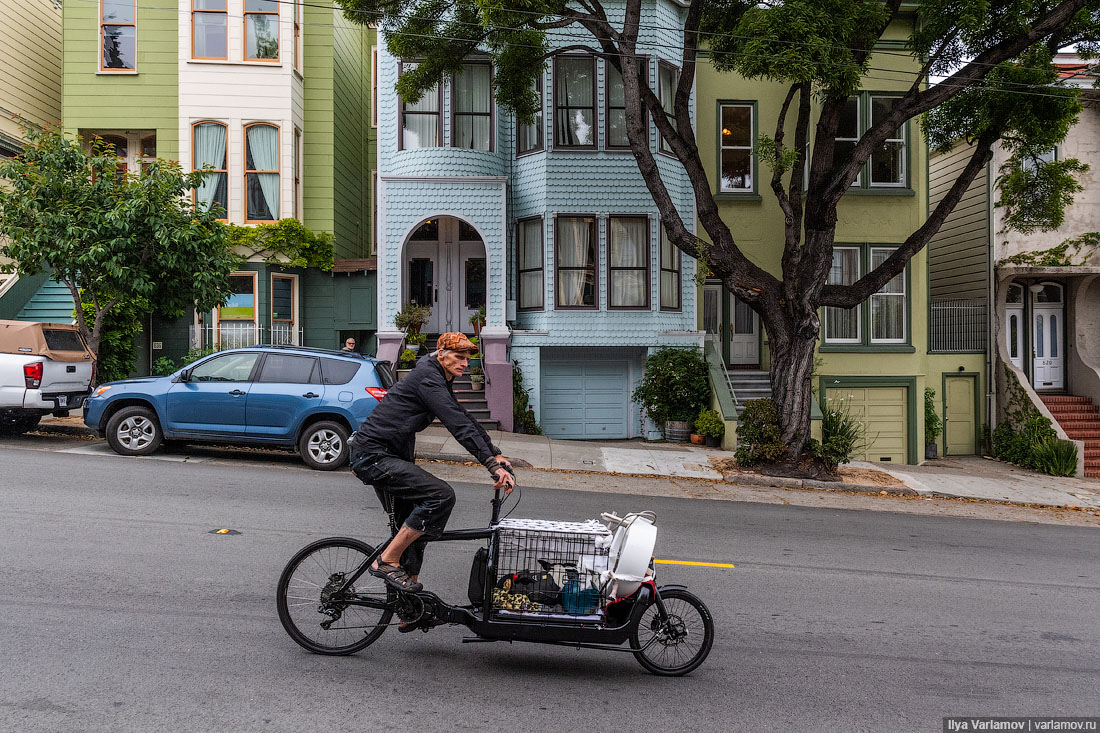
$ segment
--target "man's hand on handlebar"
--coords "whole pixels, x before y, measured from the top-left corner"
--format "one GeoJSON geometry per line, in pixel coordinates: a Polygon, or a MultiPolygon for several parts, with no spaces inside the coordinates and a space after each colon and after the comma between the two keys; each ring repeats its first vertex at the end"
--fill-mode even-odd
{"type": "Polygon", "coordinates": [[[510,463],[499,458],[498,461],[502,465],[495,470],[494,475],[496,480],[493,486],[494,490],[504,489],[506,495],[510,494],[515,485],[515,477],[510,463]]]}

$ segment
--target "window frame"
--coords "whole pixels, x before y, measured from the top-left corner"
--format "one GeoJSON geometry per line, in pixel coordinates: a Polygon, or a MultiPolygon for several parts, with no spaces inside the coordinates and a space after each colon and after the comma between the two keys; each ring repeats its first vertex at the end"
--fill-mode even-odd
{"type": "Polygon", "coordinates": [[[304,51],[302,47],[303,41],[301,29],[304,11],[302,0],[292,0],[293,4],[292,37],[293,59],[293,69],[301,74],[304,51]]]}
{"type": "MultiPolygon", "coordinates": [[[[872,345],[887,344],[902,344],[907,343],[909,328],[909,314],[906,306],[909,296],[907,277],[908,267],[907,262],[906,271],[891,280],[900,279],[901,293],[885,293],[880,290],[870,296],[867,300],[868,343],[872,345]],[[874,334],[874,298],[895,298],[900,296],[902,300],[902,335],[897,338],[883,338],[875,339],[874,334]]],[[[886,252],[891,253],[898,248],[872,245],[867,247],[867,273],[874,267],[873,260],[875,252],[886,252]]]]}
{"type": "MultiPolygon", "coordinates": [[[[425,115],[434,114],[436,118],[436,145],[413,148],[411,150],[431,149],[444,147],[443,124],[443,84],[439,82],[436,86],[437,108],[435,113],[419,112],[405,112],[406,101],[399,95],[397,96],[398,102],[397,132],[398,136],[398,151],[410,150],[406,148],[404,140],[404,118],[406,114],[419,115],[425,115]]],[[[404,71],[406,65],[415,65],[419,62],[411,61],[398,61],[398,79],[404,71]]]]}
{"type": "Polygon", "coordinates": [[[273,223],[278,221],[282,213],[281,208],[282,185],[281,166],[281,127],[276,123],[261,121],[248,123],[243,126],[243,139],[242,152],[244,173],[242,194],[243,198],[244,224],[254,224],[273,223]],[[269,174],[274,172],[278,177],[278,197],[276,202],[280,204],[278,214],[272,219],[250,219],[248,201],[248,174],[269,174]],[[276,130],[276,144],[275,159],[279,167],[273,170],[248,169],[248,153],[249,149],[248,134],[249,128],[260,125],[272,127],[276,130]]]}
{"type": "Polygon", "coordinates": [[[199,9],[195,7],[195,0],[191,0],[191,59],[200,60],[228,60],[229,41],[228,36],[229,32],[228,13],[228,8],[229,0],[223,0],[225,6],[224,10],[199,9]],[[200,56],[196,55],[195,44],[197,36],[195,22],[197,14],[207,14],[209,15],[220,14],[224,16],[225,29],[226,35],[226,56],[214,57],[200,56]]]}
{"type": "MultiPolygon", "coordinates": [[[[191,171],[198,171],[196,158],[197,154],[197,147],[195,138],[197,127],[204,124],[212,124],[219,125],[225,128],[226,136],[224,163],[225,167],[221,169],[211,169],[212,172],[225,174],[226,186],[226,196],[225,217],[217,220],[224,222],[229,222],[229,212],[230,200],[228,168],[229,162],[228,150],[229,146],[228,124],[218,120],[201,120],[191,123],[191,171]]],[[[192,204],[197,207],[197,190],[192,191],[192,204]]]]}
{"type": "Polygon", "coordinates": [[[568,212],[554,214],[553,264],[554,268],[554,310],[569,311],[598,311],[600,307],[600,289],[599,274],[600,242],[599,238],[600,216],[595,213],[577,213],[568,212]],[[590,266],[585,268],[577,267],[560,268],[558,264],[558,248],[560,225],[562,219],[586,219],[591,219],[592,236],[593,260],[590,266]],[[593,281],[593,304],[572,306],[559,304],[560,271],[564,269],[570,271],[591,269],[593,281]]]}
{"type": "MultiPolygon", "coordinates": [[[[828,306],[823,312],[822,344],[837,345],[859,345],[864,343],[864,313],[864,304],[863,303],[852,309],[837,309],[841,310],[854,311],[856,316],[856,336],[852,338],[841,338],[830,336],[828,332],[828,306]]],[[[859,245],[840,245],[833,248],[834,255],[838,250],[856,251],[856,271],[853,282],[858,281],[864,271],[863,254],[863,247],[859,245]]]]}
{"type": "Polygon", "coordinates": [[[301,184],[302,158],[302,132],[300,128],[295,125],[293,131],[294,131],[292,155],[293,155],[293,169],[292,173],[293,179],[293,218],[300,220],[303,208],[301,198],[302,191],[301,184]]]}
{"type": "MultiPolygon", "coordinates": [[[[863,113],[865,106],[863,102],[863,93],[861,92],[846,99],[854,99],[856,103],[856,133],[854,138],[834,136],[834,147],[833,170],[836,171],[836,163],[835,146],[838,141],[849,142],[856,146],[866,129],[864,122],[863,113]]],[[[850,188],[863,188],[864,175],[866,164],[857,175],[850,188]]],[[[811,162],[807,158],[807,165],[811,162]]]]}
{"type": "Polygon", "coordinates": [[[651,247],[652,243],[651,228],[652,224],[651,217],[647,214],[637,214],[609,213],[607,219],[606,236],[605,277],[607,285],[607,311],[648,311],[652,309],[651,280],[651,247]],[[637,219],[645,222],[644,265],[631,267],[612,267],[612,221],[616,219],[637,219]],[[643,271],[645,278],[644,286],[645,304],[638,306],[618,306],[612,305],[612,288],[613,282],[612,273],[623,271],[643,271]]]}
{"type": "Polygon", "coordinates": [[[596,57],[590,54],[560,54],[554,57],[552,73],[552,104],[553,130],[553,142],[555,150],[559,149],[573,151],[595,151],[599,149],[598,95],[599,91],[596,75],[596,57]],[[569,145],[559,141],[558,110],[559,112],[558,96],[559,60],[577,60],[585,59],[591,64],[591,71],[592,103],[590,107],[563,107],[567,110],[579,110],[590,109],[592,122],[592,143],[588,145],[569,145]]]}
{"type": "Polygon", "coordinates": [[[214,333],[215,341],[219,346],[221,342],[221,323],[224,321],[232,323],[253,323],[253,334],[259,339],[259,305],[258,272],[245,270],[230,273],[229,278],[239,277],[241,278],[248,277],[252,278],[253,309],[252,307],[253,316],[251,320],[245,319],[223,318],[221,312],[223,306],[217,306],[214,310],[214,333]]]}
{"type": "MultiPolygon", "coordinates": [[[[903,170],[902,181],[897,183],[872,183],[871,176],[872,154],[861,169],[855,180],[845,193],[852,195],[916,196],[912,186],[913,158],[914,154],[910,129],[910,120],[906,120],[899,128],[900,138],[888,138],[887,141],[900,139],[903,143],[901,162],[903,170]]],[[[872,104],[872,99],[877,98],[897,99],[904,95],[900,91],[888,91],[862,90],[853,96],[857,101],[859,108],[857,114],[857,143],[870,127],[872,104]]],[[[809,157],[807,157],[804,173],[804,190],[808,183],[809,157]]],[[[839,137],[835,140],[850,140],[839,137]]]]}
{"type": "MultiPolygon", "coordinates": [[[[895,133],[899,136],[885,139],[883,144],[901,141],[902,149],[900,158],[901,172],[900,181],[894,182],[876,182],[873,178],[872,162],[874,157],[874,151],[865,166],[867,175],[867,188],[880,189],[892,189],[907,188],[909,184],[909,149],[908,120],[905,120],[895,133]]],[[[889,99],[896,100],[901,98],[902,93],[867,92],[866,130],[871,128],[875,99],[889,99]]]]}
{"type": "MultiPolygon", "coordinates": [[[[624,88],[624,103],[622,107],[616,106],[612,107],[610,103],[610,72],[618,72],[605,58],[603,62],[604,70],[603,84],[604,102],[604,114],[603,135],[604,149],[610,151],[631,151],[629,139],[625,145],[613,145],[609,142],[610,138],[610,111],[622,109],[624,113],[624,122],[626,112],[624,88]]],[[[637,58],[644,75],[643,80],[646,86],[650,85],[649,55],[638,54],[637,58]]],[[[643,108],[643,116],[648,123],[648,119],[643,108]]]]}
{"type": "Polygon", "coordinates": [[[716,103],[717,168],[715,177],[717,184],[716,197],[725,199],[748,198],[755,200],[760,198],[758,187],[758,160],[755,143],[758,132],[758,105],[757,100],[745,100],[719,99],[716,103]],[[723,112],[725,107],[748,107],[750,111],[750,120],[749,155],[752,184],[749,188],[741,189],[724,189],[722,182],[724,150],[743,150],[746,146],[732,146],[728,147],[723,144],[723,112]]]}
{"type": "MultiPolygon", "coordinates": [[[[829,338],[827,332],[827,307],[821,308],[821,317],[823,322],[818,351],[829,352],[882,352],[913,353],[912,336],[913,323],[912,312],[912,261],[906,264],[905,271],[897,276],[904,278],[902,286],[904,329],[904,336],[899,339],[874,339],[871,318],[871,302],[877,293],[870,296],[852,310],[857,312],[859,338],[854,340],[841,340],[829,338]]],[[[855,249],[859,251],[859,269],[856,280],[871,271],[871,250],[895,251],[901,244],[874,242],[856,243],[844,242],[836,245],[833,249],[855,249]]]]}
{"type": "Polygon", "coordinates": [[[274,11],[260,11],[247,9],[248,0],[242,0],[241,4],[242,12],[242,59],[246,63],[279,64],[282,59],[281,19],[280,0],[270,0],[274,7],[274,11]],[[277,54],[273,59],[250,57],[247,54],[248,21],[250,15],[275,15],[277,54]]]}
{"type": "Polygon", "coordinates": [[[270,290],[268,309],[269,321],[272,325],[273,332],[275,323],[289,323],[290,344],[298,345],[298,338],[299,280],[298,276],[294,274],[276,273],[271,273],[269,286],[270,290]],[[276,318],[274,310],[275,280],[286,280],[290,282],[291,306],[289,317],[285,318],[276,318]]]}
{"type": "Polygon", "coordinates": [[[455,74],[450,76],[450,91],[449,122],[451,130],[449,144],[452,149],[465,150],[471,150],[477,152],[495,152],[495,136],[496,110],[495,100],[491,92],[494,76],[494,68],[490,60],[476,59],[462,62],[463,67],[470,66],[487,66],[489,70],[490,93],[488,114],[480,112],[457,112],[455,88],[455,74]],[[489,117],[489,132],[488,149],[484,150],[462,146],[456,144],[457,127],[456,122],[459,116],[464,117],[478,118],[489,117]]]}
{"type": "Polygon", "coordinates": [[[663,253],[659,248],[658,257],[658,298],[659,310],[663,312],[683,312],[683,252],[668,237],[662,224],[658,221],[658,239],[660,249],[666,240],[676,256],[676,269],[664,268],[663,253]],[[664,305],[661,290],[664,272],[676,272],[677,287],[675,291],[677,304],[675,307],[664,305]]]}
{"type": "Polygon", "coordinates": [[[98,44],[99,50],[97,63],[99,72],[110,74],[116,73],[131,74],[137,73],[138,69],[137,58],[138,37],[137,24],[137,0],[131,0],[134,9],[133,22],[126,23],[120,22],[105,22],[103,15],[104,5],[103,0],[99,0],[98,4],[99,8],[98,26],[99,30],[98,44]],[[104,66],[104,27],[132,27],[134,31],[134,58],[132,67],[114,68],[104,66]]]}
{"type": "Polygon", "coordinates": [[[536,84],[539,100],[539,108],[535,122],[531,123],[537,131],[537,144],[533,147],[524,150],[520,148],[520,131],[525,125],[516,123],[516,158],[522,156],[545,151],[545,72],[541,72],[536,84]]]}
{"type": "MultiPolygon", "coordinates": [[[[682,70],[674,64],[664,59],[658,59],[657,92],[658,101],[660,101],[661,93],[662,70],[671,69],[674,73],[670,91],[673,105],[674,104],[676,90],[682,70]]],[[[664,137],[658,128],[658,153],[676,158],[675,154],[667,144],[664,137]]],[[[677,122],[675,116],[675,109],[671,112],[664,110],[666,118],[673,127],[678,130],[677,122]]]]}
{"type": "Polygon", "coordinates": [[[516,294],[517,312],[531,312],[544,311],[546,306],[545,289],[546,280],[545,263],[546,258],[545,245],[545,221],[542,215],[521,218],[517,220],[517,240],[516,263],[517,267],[516,294]],[[537,250],[539,254],[539,268],[523,268],[522,246],[526,244],[525,240],[521,243],[521,234],[524,230],[523,225],[533,221],[539,222],[539,242],[537,250]],[[523,307],[523,296],[522,276],[526,273],[540,271],[539,305],[523,307]]]}
{"type": "Polygon", "coordinates": [[[370,72],[371,74],[371,128],[377,128],[378,124],[378,45],[371,46],[370,72]]]}

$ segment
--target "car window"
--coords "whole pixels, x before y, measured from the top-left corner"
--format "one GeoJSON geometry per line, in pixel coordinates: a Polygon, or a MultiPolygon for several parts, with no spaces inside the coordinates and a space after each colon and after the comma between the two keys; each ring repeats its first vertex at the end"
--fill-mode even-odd
{"type": "Polygon", "coordinates": [[[256,353],[235,353],[212,358],[194,367],[191,373],[190,382],[246,382],[260,354],[256,353]]]}
{"type": "Polygon", "coordinates": [[[321,358],[322,365],[323,381],[325,385],[342,385],[350,382],[362,364],[347,360],[327,358],[321,358]]]}
{"type": "Polygon", "coordinates": [[[388,390],[396,383],[392,370],[392,364],[388,361],[379,360],[375,362],[375,371],[382,387],[388,390]]]}
{"type": "Polygon", "coordinates": [[[260,383],[282,383],[315,384],[319,383],[317,358],[284,354],[268,354],[261,369],[259,377],[256,381],[260,383]]]}
{"type": "Polygon", "coordinates": [[[85,346],[83,340],[78,332],[69,330],[53,329],[45,329],[43,333],[46,343],[48,349],[58,351],[85,351],[85,346]]]}

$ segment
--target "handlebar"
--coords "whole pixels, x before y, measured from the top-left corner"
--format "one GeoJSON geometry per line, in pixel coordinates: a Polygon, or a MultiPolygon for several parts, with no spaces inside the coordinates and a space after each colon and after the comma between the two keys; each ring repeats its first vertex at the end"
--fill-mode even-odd
{"type": "MultiPolygon", "coordinates": [[[[492,509],[490,526],[497,524],[500,519],[499,514],[504,500],[501,496],[501,489],[497,487],[494,491],[494,496],[491,502],[492,509]]],[[[499,466],[509,473],[515,481],[515,471],[510,465],[503,465],[499,466]]],[[[516,486],[513,483],[513,488],[516,486]]]]}

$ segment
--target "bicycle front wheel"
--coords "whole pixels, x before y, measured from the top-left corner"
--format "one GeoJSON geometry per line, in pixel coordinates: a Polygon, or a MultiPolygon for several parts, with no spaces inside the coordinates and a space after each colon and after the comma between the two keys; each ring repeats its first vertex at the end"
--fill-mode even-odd
{"type": "Polygon", "coordinates": [[[344,593],[340,591],[352,574],[361,567],[375,550],[370,545],[351,538],[326,538],[304,547],[289,561],[280,578],[277,591],[278,614],[283,627],[294,641],[311,652],[329,655],[347,655],[361,650],[379,638],[392,618],[395,592],[379,579],[364,572],[344,593]]]}
{"type": "Polygon", "coordinates": [[[631,631],[630,644],[639,663],[652,673],[663,676],[680,676],[688,673],[699,667],[709,654],[714,640],[714,624],[709,611],[700,599],[685,590],[673,588],[659,592],[667,617],[662,619],[657,603],[653,602],[643,611],[636,627],[631,631]]]}

